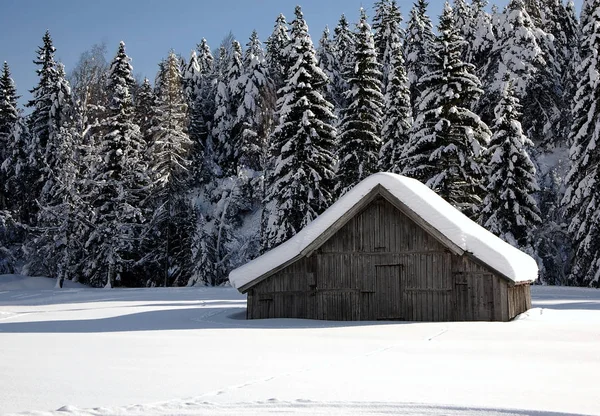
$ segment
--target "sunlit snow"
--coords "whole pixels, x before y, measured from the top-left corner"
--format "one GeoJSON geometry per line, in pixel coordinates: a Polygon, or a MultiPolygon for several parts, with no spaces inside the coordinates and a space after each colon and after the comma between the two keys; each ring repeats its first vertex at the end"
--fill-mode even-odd
{"type": "Polygon", "coordinates": [[[261,414],[350,415],[400,414],[407,415],[539,415],[600,414],[596,376],[600,371],[600,291],[588,289],[533,287],[533,309],[509,323],[334,322],[286,319],[245,321],[245,298],[232,288],[124,289],[87,289],[68,281],[63,290],[52,290],[52,279],[0,276],[0,412],[27,415],[257,415],[261,414]]]}

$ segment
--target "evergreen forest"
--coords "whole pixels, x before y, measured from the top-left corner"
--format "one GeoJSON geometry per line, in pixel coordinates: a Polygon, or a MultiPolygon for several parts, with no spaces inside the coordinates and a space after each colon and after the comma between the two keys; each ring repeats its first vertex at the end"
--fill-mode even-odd
{"type": "Polygon", "coordinates": [[[214,50],[203,38],[188,57],[172,51],[159,64],[155,79],[136,79],[124,41],[109,54],[99,45],[84,53],[75,68],[66,68],[55,59],[56,49],[49,31],[44,34],[34,57],[38,79],[24,108],[19,108],[19,96],[7,62],[0,72],[0,273],[18,273],[78,281],[96,287],[129,287],[225,285],[230,271],[292,237],[361,180],[376,172],[387,171],[417,178],[479,224],[538,260],[540,284],[600,287],[600,0],[584,0],[579,17],[572,2],[557,0],[510,0],[503,11],[480,0],[446,2],[433,24],[426,0],[417,0],[409,10],[400,10],[396,0],[377,0],[371,16],[361,9],[358,22],[349,22],[343,14],[335,25],[313,39],[299,5],[289,17],[276,16],[271,34],[263,41],[255,31],[245,40],[228,37],[214,50]]]}

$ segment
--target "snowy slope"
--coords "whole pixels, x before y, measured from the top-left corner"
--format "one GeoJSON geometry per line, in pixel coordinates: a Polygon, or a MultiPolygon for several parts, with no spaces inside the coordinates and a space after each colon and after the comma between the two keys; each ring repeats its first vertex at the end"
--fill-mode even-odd
{"type": "Polygon", "coordinates": [[[523,252],[513,247],[468,218],[425,185],[414,179],[391,173],[377,173],[363,180],[305,228],[289,240],[272,250],[231,272],[228,278],[234,287],[239,288],[297,256],[314,241],[377,186],[381,185],[423,219],[464,251],[468,252],[516,282],[533,281],[537,279],[538,269],[535,260],[523,252]]]}
{"type": "Polygon", "coordinates": [[[287,319],[244,321],[245,298],[232,288],[128,289],[0,290],[0,414],[20,412],[29,415],[257,415],[261,414],[362,415],[389,414],[426,415],[529,415],[600,414],[597,377],[600,371],[600,290],[533,287],[534,308],[511,323],[433,323],[331,322],[287,319]]]}

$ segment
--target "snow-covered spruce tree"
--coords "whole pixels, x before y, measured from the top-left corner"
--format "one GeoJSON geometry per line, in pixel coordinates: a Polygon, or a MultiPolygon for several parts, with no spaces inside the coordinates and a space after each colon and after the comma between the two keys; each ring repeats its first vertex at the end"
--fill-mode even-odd
{"type": "Polygon", "coordinates": [[[266,49],[265,60],[276,91],[283,87],[287,78],[287,73],[291,65],[286,52],[290,43],[289,30],[285,16],[281,13],[277,18],[275,23],[274,30],[265,43],[266,49]]]}
{"type": "Polygon", "coordinates": [[[15,220],[19,212],[19,199],[24,195],[27,184],[19,173],[18,167],[12,165],[13,151],[26,144],[19,142],[19,137],[15,135],[23,122],[17,108],[17,95],[15,86],[11,76],[8,64],[4,62],[0,79],[0,273],[14,273],[16,260],[10,248],[13,244],[22,242],[22,237],[18,231],[15,220]]]}
{"type": "Polygon", "coordinates": [[[130,61],[125,51],[125,44],[121,42],[117,53],[110,66],[107,88],[110,102],[106,112],[108,116],[102,121],[101,131],[106,132],[98,139],[97,164],[90,173],[93,179],[86,198],[94,208],[93,228],[86,243],[89,256],[86,273],[92,286],[112,287],[116,282],[128,277],[132,264],[137,260],[141,225],[144,220],[140,202],[146,197],[150,184],[143,155],[145,144],[141,136],[139,127],[134,121],[134,108],[130,88],[134,83],[130,61]]]}
{"type": "Polygon", "coordinates": [[[339,163],[337,171],[337,181],[335,187],[335,193],[340,196],[344,194],[360,181],[377,171],[379,154],[381,146],[381,125],[383,113],[383,97],[381,93],[381,74],[370,26],[365,12],[362,8],[356,36],[354,59],[356,63],[354,72],[348,77],[350,89],[346,96],[349,105],[343,112],[343,118],[340,126],[338,156],[339,163]]]}
{"type": "Polygon", "coordinates": [[[535,26],[525,7],[523,0],[511,0],[500,19],[496,44],[492,50],[484,71],[484,82],[486,86],[486,94],[479,106],[479,110],[485,120],[493,120],[493,110],[498,100],[505,74],[512,74],[516,94],[523,106],[523,118],[522,122],[525,133],[536,145],[552,143],[552,126],[557,123],[560,112],[558,108],[559,92],[555,63],[548,51],[552,49],[548,35],[535,26]],[[545,45],[546,53],[542,47],[545,45]]]}
{"type": "Polygon", "coordinates": [[[536,228],[541,224],[540,212],[533,194],[539,190],[536,178],[535,169],[527,150],[527,146],[532,146],[532,142],[523,134],[520,122],[520,105],[515,95],[512,83],[507,74],[504,87],[501,92],[501,99],[496,108],[496,115],[493,133],[488,151],[489,165],[488,163],[489,178],[487,188],[487,195],[484,201],[479,222],[486,228],[512,245],[532,253],[536,228]]]}
{"type": "Polygon", "coordinates": [[[187,128],[190,139],[193,143],[198,143],[202,127],[201,123],[202,119],[199,113],[200,111],[200,103],[198,99],[199,93],[201,88],[200,83],[200,67],[198,62],[196,50],[192,50],[190,57],[182,77],[183,88],[189,115],[187,128]]]}
{"type": "Polygon", "coordinates": [[[266,65],[263,51],[257,32],[253,31],[245,52],[243,62],[243,71],[235,83],[241,94],[240,104],[238,107],[233,131],[237,133],[233,139],[235,148],[235,158],[237,166],[237,172],[246,171],[251,177],[262,170],[266,153],[267,138],[272,128],[272,104],[274,92],[266,65]]]}
{"type": "Polygon", "coordinates": [[[27,194],[24,208],[27,218],[25,219],[27,223],[34,224],[37,211],[37,205],[35,201],[39,196],[44,182],[43,173],[43,159],[50,132],[58,127],[53,118],[51,110],[52,103],[51,97],[57,87],[57,64],[54,58],[55,50],[50,34],[47,30],[43,37],[43,45],[38,48],[38,55],[34,63],[40,67],[36,71],[39,78],[38,85],[31,90],[32,98],[26,105],[33,110],[28,118],[29,130],[31,134],[31,143],[28,151],[31,165],[31,174],[34,175],[32,186],[27,194]]]}
{"type": "Polygon", "coordinates": [[[262,234],[262,245],[265,250],[273,247],[293,236],[327,208],[332,203],[332,185],[334,160],[333,151],[335,136],[335,129],[330,123],[334,116],[333,107],[323,96],[327,78],[317,63],[315,51],[300,6],[295,9],[295,19],[292,23],[290,57],[294,64],[290,70],[282,95],[278,102],[278,114],[279,123],[271,137],[271,153],[276,159],[273,170],[267,176],[267,192],[262,234]]]}
{"type": "Polygon", "coordinates": [[[373,5],[373,17],[371,25],[372,29],[374,32],[374,42],[375,48],[378,54],[377,58],[379,63],[383,62],[383,53],[386,49],[385,28],[385,21],[388,14],[389,14],[390,0],[377,0],[373,5]]]}
{"type": "Polygon", "coordinates": [[[75,220],[80,207],[78,183],[78,164],[76,158],[76,150],[79,145],[79,125],[76,121],[70,86],[66,80],[63,65],[57,64],[56,85],[50,97],[53,122],[47,140],[41,166],[44,183],[37,201],[39,208],[37,215],[36,227],[32,228],[30,240],[23,249],[27,256],[27,262],[25,269],[29,274],[44,275],[57,278],[57,287],[61,287],[62,280],[71,278],[74,267],[70,259],[76,245],[71,239],[75,233],[75,220]]]}
{"type": "Polygon", "coordinates": [[[336,60],[336,53],[334,49],[333,43],[330,37],[330,32],[328,27],[326,26],[319,41],[319,46],[317,50],[317,60],[320,68],[326,75],[329,81],[326,87],[326,99],[335,105],[336,91],[335,86],[339,85],[341,74],[337,72],[338,68],[336,60]]]}
{"type": "Polygon", "coordinates": [[[464,213],[474,218],[484,194],[482,182],[485,172],[482,163],[483,150],[489,141],[491,133],[488,127],[470,108],[482,92],[480,81],[474,73],[474,67],[461,61],[461,55],[464,42],[455,26],[452,8],[446,2],[438,28],[438,36],[432,47],[433,60],[430,73],[424,75],[420,80],[419,87],[423,92],[419,99],[420,111],[416,114],[410,139],[402,156],[405,164],[403,173],[424,183],[464,213]]]}
{"type": "Polygon", "coordinates": [[[153,213],[146,234],[144,263],[149,266],[145,270],[151,270],[147,284],[168,286],[187,284],[190,276],[191,254],[191,239],[194,231],[192,206],[188,201],[186,193],[190,177],[189,164],[189,154],[192,143],[188,134],[187,109],[186,99],[183,88],[183,78],[179,68],[177,56],[171,51],[157,77],[157,102],[152,131],[152,144],[149,150],[152,162],[151,169],[153,184],[150,202],[153,213]]]}
{"type": "Polygon", "coordinates": [[[215,64],[215,60],[206,39],[203,38],[201,42],[198,46],[197,62],[199,67],[196,102],[195,102],[193,114],[190,111],[190,117],[194,118],[192,122],[196,131],[195,137],[191,137],[193,144],[191,155],[192,164],[191,168],[193,183],[198,184],[202,184],[208,182],[214,170],[213,153],[213,147],[211,131],[213,124],[213,118],[215,114],[215,101],[217,88],[217,77],[215,64]]]}
{"type": "MultiPolygon", "coordinates": [[[[391,80],[390,76],[394,62],[402,52],[401,45],[405,35],[403,29],[401,29],[402,16],[395,0],[381,0],[375,12],[379,14],[373,19],[374,38],[374,42],[378,57],[378,61],[381,66],[382,78],[382,93],[387,94],[388,84],[391,80]]],[[[403,64],[405,66],[403,56],[402,59],[403,64]]]]}
{"type": "Polygon", "coordinates": [[[154,118],[154,113],[156,105],[156,94],[148,79],[149,78],[144,78],[143,82],[138,91],[135,100],[135,122],[140,128],[140,132],[143,139],[146,143],[147,148],[152,144],[152,126],[154,118]]]}
{"type": "Polygon", "coordinates": [[[388,86],[384,98],[383,123],[381,135],[383,142],[379,155],[379,170],[401,173],[403,169],[402,153],[409,140],[409,136],[413,121],[408,83],[402,51],[402,45],[398,38],[398,42],[390,43],[388,51],[391,58],[387,84],[388,86]]]}
{"type": "Polygon", "coordinates": [[[234,40],[226,71],[221,74],[217,90],[216,101],[216,109],[214,118],[213,135],[215,142],[215,155],[216,161],[220,168],[223,176],[235,175],[237,165],[235,144],[234,139],[237,133],[237,127],[235,123],[237,115],[237,109],[241,103],[242,93],[240,86],[238,82],[243,73],[242,52],[241,46],[239,42],[234,40]]]}
{"type": "Polygon", "coordinates": [[[572,144],[570,151],[571,169],[566,178],[567,187],[563,200],[570,221],[568,229],[572,237],[574,248],[573,266],[569,277],[569,284],[584,286],[599,286],[600,276],[600,189],[598,185],[600,178],[600,155],[597,150],[600,136],[600,58],[597,53],[600,48],[600,0],[585,0],[582,10],[581,22],[586,24],[581,28],[581,55],[583,59],[577,71],[578,85],[572,110],[573,122],[569,139],[572,144]]]}
{"type": "Polygon", "coordinates": [[[22,224],[28,224],[31,220],[31,191],[34,187],[34,183],[39,177],[33,173],[29,152],[31,140],[25,120],[20,116],[8,132],[7,139],[6,157],[0,166],[4,180],[0,185],[5,191],[5,198],[6,208],[12,212],[11,218],[15,221],[22,224]]]}
{"type": "Polygon", "coordinates": [[[17,102],[18,98],[15,85],[10,72],[9,65],[4,61],[0,77],[0,211],[7,210],[12,204],[8,202],[11,197],[8,190],[5,186],[8,181],[7,172],[1,169],[2,164],[8,159],[10,146],[9,139],[12,131],[20,116],[17,107],[17,102]]]}
{"type": "Polygon", "coordinates": [[[337,25],[334,30],[333,43],[333,49],[335,53],[334,70],[339,76],[332,80],[333,100],[335,115],[339,117],[342,111],[347,107],[348,103],[345,95],[349,88],[348,78],[354,70],[354,52],[355,34],[351,29],[345,15],[342,14],[337,25]]]}
{"type": "Polygon", "coordinates": [[[462,59],[466,62],[474,65],[476,72],[480,77],[483,73],[482,70],[491,51],[495,42],[494,30],[491,17],[486,11],[487,1],[483,0],[473,0],[470,6],[465,3],[464,0],[455,0],[456,24],[466,42],[463,51],[462,59]]]}
{"type": "Polygon", "coordinates": [[[432,64],[433,58],[431,50],[435,37],[433,30],[433,25],[430,18],[427,14],[428,3],[424,0],[417,0],[410,12],[410,17],[407,24],[406,37],[404,44],[404,53],[406,64],[406,68],[411,94],[411,101],[414,114],[419,103],[417,103],[422,91],[419,88],[419,81],[423,75],[429,72],[429,65],[432,64]]]}
{"type": "Polygon", "coordinates": [[[563,87],[561,125],[563,126],[561,130],[563,136],[567,138],[572,123],[571,112],[571,107],[577,88],[576,69],[581,61],[578,48],[580,43],[579,36],[579,23],[577,18],[573,1],[569,1],[566,8],[564,20],[560,26],[563,34],[555,35],[559,39],[559,48],[563,57],[562,74],[562,78],[561,82],[563,87]]]}
{"type": "Polygon", "coordinates": [[[577,80],[573,79],[578,62],[577,49],[579,41],[578,25],[572,0],[565,6],[561,0],[548,0],[541,9],[541,29],[550,36],[545,37],[545,43],[541,45],[546,60],[552,59],[553,65],[555,82],[554,89],[559,90],[558,107],[560,111],[559,126],[552,125],[551,129],[555,137],[552,145],[564,147],[568,145],[565,140],[568,136],[571,123],[570,108],[575,92],[577,80]]]}

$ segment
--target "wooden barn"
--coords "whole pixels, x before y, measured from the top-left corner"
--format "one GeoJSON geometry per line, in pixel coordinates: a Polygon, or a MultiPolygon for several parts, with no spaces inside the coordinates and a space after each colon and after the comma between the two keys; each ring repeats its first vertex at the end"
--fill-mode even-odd
{"type": "Polygon", "coordinates": [[[531,307],[530,285],[537,277],[537,265],[531,257],[501,240],[469,219],[420,182],[396,174],[380,173],[365,179],[293,238],[253,261],[231,272],[229,281],[240,291],[247,294],[247,318],[299,318],[335,320],[475,321],[508,321],[531,307]]]}

